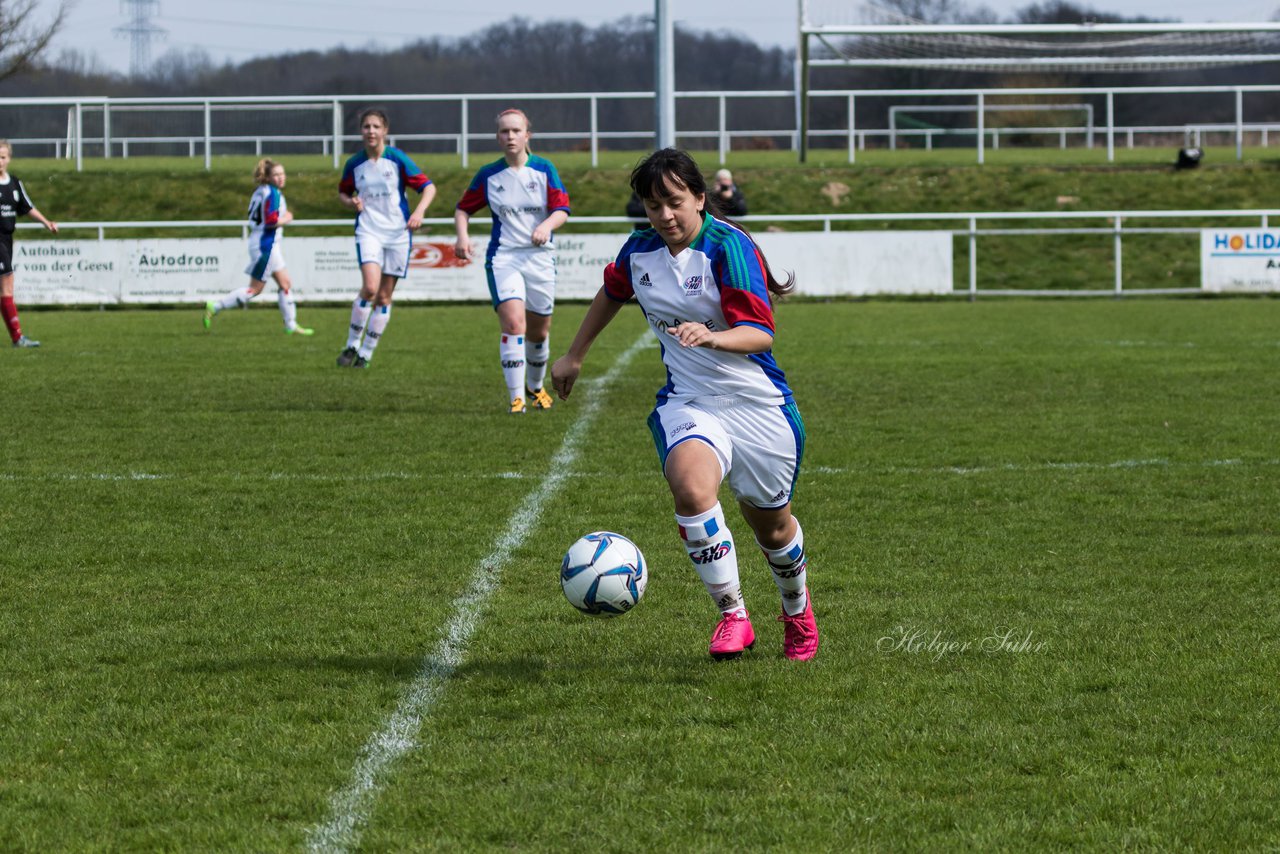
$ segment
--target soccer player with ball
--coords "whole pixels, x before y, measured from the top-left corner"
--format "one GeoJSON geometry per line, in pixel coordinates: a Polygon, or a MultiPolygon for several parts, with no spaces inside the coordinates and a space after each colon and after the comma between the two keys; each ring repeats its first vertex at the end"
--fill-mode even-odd
{"type": "Polygon", "coordinates": [[[553,384],[561,399],[568,398],[594,340],[629,300],[637,300],[658,340],[668,376],[648,421],[675,504],[675,518],[687,552],[721,616],[710,641],[710,655],[717,659],[737,658],[756,641],[741,590],[736,545],[718,498],[719,486],[726,477],[781,593],[784,655],[793,660],[808,660],[816,654],[819,637],[807,587],[807,563],[802,530],[791,511],[791,500],[804,449],[805,429],[784,374],[772,356],[774,323],[771,299],[794,290],[794,277],[777,282],[757,244],[743,228],[720,216],[695,161],[685,152],[666,148],[649,156],[632,172],[631,187],[643,201],[651,228],[634,232],[604,274],[604,284],[597,293],[567,353],[552,365],[553,384]]]}

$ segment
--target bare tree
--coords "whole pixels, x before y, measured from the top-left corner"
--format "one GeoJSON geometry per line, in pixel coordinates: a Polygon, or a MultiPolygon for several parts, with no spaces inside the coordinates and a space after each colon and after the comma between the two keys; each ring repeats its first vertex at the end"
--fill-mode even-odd
{"type": "Polygon", "coordinates": [[[29,68],[40,56],[64,23],[70,7],[69,0],[59,0],[52,19],[42,26],[37,19],[38,0],[0,0],[0,80],[4,79],[29,68]]]}

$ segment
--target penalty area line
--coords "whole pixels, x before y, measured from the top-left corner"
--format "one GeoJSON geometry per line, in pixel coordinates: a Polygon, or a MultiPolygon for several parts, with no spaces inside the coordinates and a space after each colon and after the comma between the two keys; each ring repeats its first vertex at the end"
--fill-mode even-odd
{"type": "Polygon", "coordinates": [[[549,474],[512,515],[490,554],[480,561],[466,590],[456,598],[436,648],[425,658],[419,672],[402,697],[400,703],[380,729],[371,736],[362,749],[349,782],[331,796],[327,821],[308,830],[306,848],[315,852],[344,852],[355,849],[392,764],[414,749],[422,723],[442,695],[450,678],[465,658],[471,638],[480,625],[483,608],[500,584],[502,571],[539,520],[547,504],[569,476],[577,460],[582,439],[599,410],[607,390],[638,353],[647,346],[650,333],[646,330],[600,378],[584,383],[591,392],[551,462],[549,474]]]}

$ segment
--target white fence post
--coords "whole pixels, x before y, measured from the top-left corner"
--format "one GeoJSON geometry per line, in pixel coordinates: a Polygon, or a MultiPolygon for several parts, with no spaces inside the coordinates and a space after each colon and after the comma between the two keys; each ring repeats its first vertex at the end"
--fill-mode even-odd
{"type": "Polygon", "coordinates": [[[210,102],[206,100],[204,103],[204,148],[205,170],[210,172],[211,168],[212,126],[211,116],[212,112],[210,102]]]}
{"type": "Polygon", "coordinates": [[[856,162],[856,145],[857,141],[856,136],[855,96],[847,95],[848,109],[848,161],[851,165],[856,162]]]}
{"type": "Polygon", "coordinates": [[[977,294],[977,245],[976,241],[977,233],[976,223],[977,221],[975,217],[969,217],[969,297],[970,301],[975,301],[977,294]]]}
{"type": "Polygon", "coordinates": [[[590,99],[590,132],[591,136],[590,140],[591,160],[593,169],[598,166],[599,143],[598,106],[598,96],[592,95],[590,99]]]}
{"type": "Polygon", "coordinates": [[[1243,138],[1244,134],[1243,125],[1243,92],[1240,88],[1236,88],[1235,93],[1236,153],[1237,162],[1243,160],[1243,138]]]}
{"type": "Polygon", "coordinates": [[[83,103],[77,102],[75,106],[75,148],[76,172],[83,171],[83,103]]]}
{"type": "Polygon", "coordinates": [[[1123,217],[1117,213],[1114,222],[1114,263],[1115,277],[1114,290],[1117,297],[1121,296],[1123,292],[1122,279],[1123,264],[1122,257],[1122,223],[1123,217]]]}
{"type": "Polygon", "coordinates": [[[718,125],[719,153],[720,165],[725,166],[729,147],[729,140],[726,127],[726,99],[722,93],[718,99],[718,125]]]}
{"type": "Polygon", "coordinates": [[[339,167],[342,148],[342,135],[343,125],[341,103],[336,99],[332,101],[332,165],[335,170],[339,167]]]}
{"type": "Polygon", "coordinates": [[[459,149],[461,160],[461,166],[465,169],[468,165],[468,140],[469,132],[468,109],[468,98],[461,98],[461,111],[459,149]]]}
{"type": "Polygon", "coordinates": [[[979,92],[977,96],[977,162],[982,165],[985,161],[985,93],[979,92]]]}
{"type": "Polygon", "coordinates": [[[1107,158],[1108,162],[1114,162],[1114,134],[1115,130],[1114,111],[1114,93],[1107,90],[1106,97],[1107,131],[1106,130],[1107,148],[1107,158]]]}

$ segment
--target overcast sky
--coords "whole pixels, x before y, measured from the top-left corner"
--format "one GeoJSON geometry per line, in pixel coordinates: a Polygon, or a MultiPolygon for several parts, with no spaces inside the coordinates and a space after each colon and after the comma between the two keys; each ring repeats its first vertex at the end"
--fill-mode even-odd
{"type": "MultiPolygon", "coordinates": [[[[434,0],[313,0],[157,0],[151,24],[166,31],[164,37],[151,40],[152,59],[172,49],[204,48],[216,61],[242,61],[252,57],[339,46],[392,48],[428,36],[455,37],[470,34],[520,15],[539,20],[578,20],[591,27],[630,15],[653,16],[653,0],[480,0],[441,2],[434,0]]],[[[676,24],[693,29],[737,33],[765,46],[795,47],[798,16],[796,0],[669,0],[676,24]]],[[[130,39],[114,30],[130,23],[124,0],[74,0],[72,14],[53,46],[52,55],[66,47],[94,57],[110,71],[129,71],[130,39]]],[[[1112,13],[1196,21],[1248,22],[1269,20],[1280,7],[1278,0],[1079,0],[1078,5],[1112,13]]],[[[1029,4],[1032,0],[971,0],[967,6],[987,6],[1003,16],[1029,4]]],[[[857,0],[835,0],[838,5],[853,7],[857,0]]],[[[52,9],[56,0],[41,0],[45,11],[52,9]]],[[[815,0],[814,6],[831,4],[833,0],[815,0]]]]}

